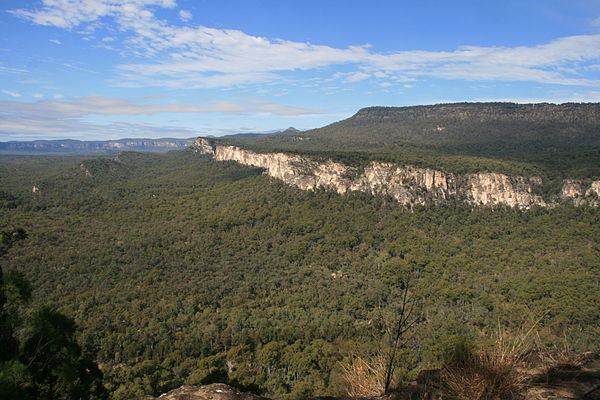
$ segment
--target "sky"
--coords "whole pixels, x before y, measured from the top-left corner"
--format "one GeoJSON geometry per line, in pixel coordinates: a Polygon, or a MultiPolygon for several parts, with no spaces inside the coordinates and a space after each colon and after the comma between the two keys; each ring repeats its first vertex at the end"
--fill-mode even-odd
{"type": "Polygon", "coordinates": [[[302,130],[319,127],[351,116],[361,108],[371,106],[401,106],[471,101],[552,102],[600,102],[600,0],[420,0],[358,0],[118,0],[1,0],[0,5],[0,141],[50,139],[104,140],[131,137],[187,137],[281,130],[291,126],[302,130]]]}

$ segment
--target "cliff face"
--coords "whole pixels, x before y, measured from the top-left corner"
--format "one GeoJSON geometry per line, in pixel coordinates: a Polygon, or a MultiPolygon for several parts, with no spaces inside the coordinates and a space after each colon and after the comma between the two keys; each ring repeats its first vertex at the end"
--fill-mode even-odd
{"type": "MultiPolygon", "coordinates": [[[[507,205],[512,207],[527,208],[534,206],[550,207],[556,204],[546,202],[542,197],[534,193],[533,187],[544,182],[539,178],[512,177],[497,173],[483,173],[460,175],[425,168],[373,161],[363,169],[345,165],[331,160],[319,162],[303,156],[283,153],[258,153],[233,146],[219,145],[207,139],[199,138],[191,147],[199,152],[212,155],[216,161],[235,161],[245,165],[253,166],[265,169],[267,175],[304,190],[322,188],[344,194],[353,191],[367,192],[375,195],[389,195],[403,205],[425,204],[431,202],[442,202],[450,200],[461,200],[477,205],[507,205]]],[[[560,201],[571,202],[577,206],[586,204],[597,205],[600,192],[600,181],[595,181],[588,187],[579,181],[565,181],[560,197],[560,201]]]]}

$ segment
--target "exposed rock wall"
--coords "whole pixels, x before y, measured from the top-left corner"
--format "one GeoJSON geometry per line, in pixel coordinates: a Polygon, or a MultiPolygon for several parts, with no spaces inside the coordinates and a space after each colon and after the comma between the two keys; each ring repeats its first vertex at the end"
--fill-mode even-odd
{"type": "Polygon", "coordinates": [[[569,179],[564,181],[560,195],[562,201],[573,203],[575,206],[588,205],[596,206],[600,205],[600,181],[593,181],[589,187],[578,181],[569,179]]]}
{"type": "Polygon", "coordinates": [[[492,173],[480,173],[468,175],[469,184],[468,199],[476,204],[489,205],[505,204],[510,206],[524,208],[529,208],[535,205],[546,207],[547,204],[541,196],[533,194],[533,185],[542,181],[538,178],[532,178],[528,179],[519,176],[515,177],[510,177],[504,174],[492,173]]]}
{"type": "MultiPolygon", "coordinates": [[[[403,205],[424,204],[431,202],[442,202],[452,200],[461,200],[477,205],[507,205],[512,207],[529,208],[535,206],[550,207],[556,204],[547,202],[540,196],[534,193],[533,186],[543,184],[540,178],[513,177],[497,173],[483,173],[459,175],[431,169],[412,166],[401,166],[390,163],[373,161],[361,169],[329,160],[321,162],[303,156],[283,153],[259,153],[234,146],[219,145],[207,139],[198,138],[192,147],[197,151],[204,154],[210,154],[218,161],[235,161],[245,165],[253,166],[265,169],[267,175],[304,190],[322,188],[342,194],[352,191],[360,191],[378,195],[389,195],[403,205]]],[[[585,204],[598,205],[598,195],[600,195],[600,181],[595,181],[587,188],[580,182],[570,180],[565,182],[559,200],[571,202],[577,206],[585,204]]]]}

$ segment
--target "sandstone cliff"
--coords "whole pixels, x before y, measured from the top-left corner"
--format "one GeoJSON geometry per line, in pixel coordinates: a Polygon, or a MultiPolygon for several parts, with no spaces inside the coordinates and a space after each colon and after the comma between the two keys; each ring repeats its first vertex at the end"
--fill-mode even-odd
{"type": "MultiPolygon", "coordinates": [[[[345,165],[331,160],[317,161],[301,155],[282,153],[259,153],[234,146],[222,145],[208,139],[200,138],[191,147],[202,154],[211,154],[216,161],[234,161],[246,165],[263,168],[267,175],[304,190],[321,188],[343,194],[353,191],[367,192],[376,195],[389,195],[404,205],[425,204],[429,202],[442,202],[452,200],[461,200],[476,205],[507,205],[512,207],[527,208],[535,206],[550,207],[555,205],[556,201],[548,202],[534,192],[534,187],[543,183],[539,177],[526,178],[519,176],[513,177],[502,174],[490,172],[462,175],[414,166],[403,166],[390,163],[374,161],[362,168],[345,165]]],[[[569,180],[565,182],[558,201],[571,202],[577,206],[586,204],[598,206],[600,192],[600,181],[593,181],[589,187],[578,181],[569,180]]]]}

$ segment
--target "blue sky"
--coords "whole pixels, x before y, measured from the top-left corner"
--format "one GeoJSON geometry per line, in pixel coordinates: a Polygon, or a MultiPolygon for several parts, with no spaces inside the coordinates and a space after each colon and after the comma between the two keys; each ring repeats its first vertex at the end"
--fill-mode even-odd
{"type": "Polygon", "coordinates": [[[2,0],[0,8],[0,141],[68,138],[79,139],[110,139],[128,137],[186,137],[284,129],[291,126],[301,129],[315,128],[353,115],[359,108],[375,105],[397,106],[467,101],[566,102],[600,102],[600,0],[409,1],[399,0],[244,1],[212,0],[2,0]]]}

